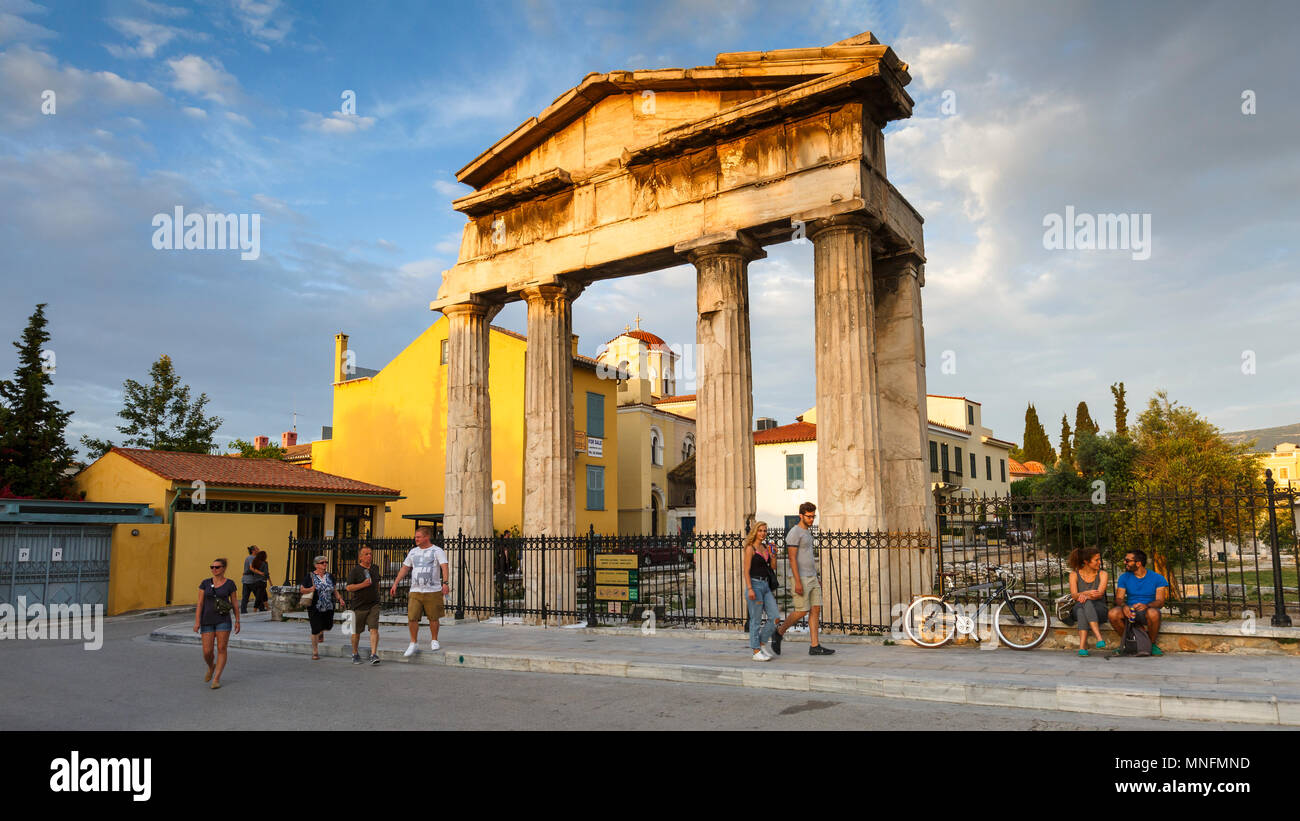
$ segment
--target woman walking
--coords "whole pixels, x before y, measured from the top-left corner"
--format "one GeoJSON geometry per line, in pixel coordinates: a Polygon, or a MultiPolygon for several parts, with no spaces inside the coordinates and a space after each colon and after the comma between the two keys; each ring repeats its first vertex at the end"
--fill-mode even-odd
{"type": "Polygon", "coordinates": [[[266,565],[266,551],[260,551],[256,545],[250,545],[248,549],[249,555],[245,560],[241,582],[244,587],[240,608],[240,612],[246,614],[248,598],[251,594],[255,599],[255,609],[259,611],[263,610],[266,599],[266,585],[269,578],[266,565]]]}
{"type": "Polygon", "coordinates": [[[774,631],[779,618],[779,613],[769,579],[774,575],[771,571],[775,563],[775,554],[764,541],[767,530],[767,523],[756,522],[745,539],[743,563],[749,621],[749,645],[753,660],[761,662],[771,661],[774,655],[766,646],[774,631]],[[766,623],[762,618],[765,611],[767,616],[766,623]]]}
{"type": "Polygon", "coordinates": [[[1078,655],[1087,657],[1086,640],[1089,628],[1096,637],[1095,648],[1104,649],[1106,645],[1099,631],[1099,624],[1106,621],[1108,610],[1106,602],[1107,574],[1103,569],[1100,551],[1096,548],[1076,548],[1068,556],[1067,563],[1071,570],[1069,577],[1071,597],[1075,600],[1074,612],[1079,632],[1079,646],[1078,655]]]}
{"type": "Polygon", "coordinates": [[[225,577],[227,562],[226,558],[217,558],[210,565],[211,578],[203,580],[199,586],[200,598],[196,605],[194,631],[201,634],[203,656],[208,669],[204,682],[211,682],[210,689],[219,689],[221,676],[226,665],[233,618],[233,631],[238,634],[240,627],[240,613],[235,604],[236,584],[225,577]]]}
{"type": "Polygon", "coordinates": [[[312,602],[308,609],[308,613],[312,638],[312,660],[319,660],[318,644],[323,640],[323,633],[333,627],[336,602],[339,609],[343,609],[345,605],[331,574],[327,572],[328,558],[321,555],[314,558],[314,570],[303,578],[300,585],[300,594],[313,594],[312,602]]]}

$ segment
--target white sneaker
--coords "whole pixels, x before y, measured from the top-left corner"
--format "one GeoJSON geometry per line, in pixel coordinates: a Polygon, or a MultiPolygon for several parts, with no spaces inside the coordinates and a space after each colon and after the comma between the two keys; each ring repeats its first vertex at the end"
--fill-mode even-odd
{"type": "Polygon", "coordinates": [[[776,658],[776,654],[771,650],[769,646],[765,645],[760,645],[760,651],[765,654],[768,658],[768,660],[773,660],[776,658]]]}
{"type": "Polygon", "coordinates": [[[436,640],[432,640],[430,644],[430,649],[433,651],[438,651],[440,648],[440,643],[436,640]]]}
{"type": "Polygon", "coordinates": [[[773,657],[765,653],[761,648],[753,653],[752,660],[758,662],[770,662],[773,657]]]}
{"type": "Polygon", "coordinates": [[[408,646],[404,653],[403,652],[404,657],[409,657],[413,655],[417,652],[417,646],[415,642],[410,642],[408,646]]]}

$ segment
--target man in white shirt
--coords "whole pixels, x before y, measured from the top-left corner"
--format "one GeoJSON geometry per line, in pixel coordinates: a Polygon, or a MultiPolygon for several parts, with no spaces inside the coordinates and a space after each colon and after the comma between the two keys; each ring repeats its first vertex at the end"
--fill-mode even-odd
{"type": "Polygon", "coordinates": [[[432,640],[429,648],[434,651],[439,650],[439,619],[444,615],[444,595],[449,593],[448,576],[448,560],[445,552],[432,542],[433,528],[429,526],[420,526],[416,531],[414,540],[416,547],[409,552],[390,590],[390,595],[396,596],[399,583],[410,573],[412,577],[408,598],[408,623],[410,642],[403,656],[410,657],[417,651],[418,633],[421,616],[428,616],[432,640]]]}

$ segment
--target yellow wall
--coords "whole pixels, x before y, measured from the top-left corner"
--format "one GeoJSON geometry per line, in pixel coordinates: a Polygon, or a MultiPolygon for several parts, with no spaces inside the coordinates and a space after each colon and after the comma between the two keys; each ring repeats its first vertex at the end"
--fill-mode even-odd
{"type": "Polygon", "coordinates": [[[1260,463],[1260,469],[1261,477],[1265,469],[1271,469],[1273,478],[1278,488],[1283,488],[1300,486],[1300,451],[1294,443],[1280,443],[1272,453],[1266,453],[1260,463]]]}
{"type": "Polygon", "coordinates": [[[695,425],[693,421],[643,405],[625,407],[619,415],[620,450],[619,455],[619,488],[620,508],[618,526],[620,533],[634,535],[651,534],[651,490],[656,487],[661,494],[658,527],[660,535],[668,532],[667,512],[668,484],[667,474],[682,461],[682,446],[686,435],[694,433],[695,425]],[[664,437],[662,465],[653,465],[650,456],[651,427],[657,428],[664,437]]]}
{"type": "Polygon", "coordinates": [[[211,577],[209,566],[213,559],[224,557],[228,563],[226,575],[242,588],[240,580],[249,544],[279,546],[280,562],[271,561],[272,582],[281,583],[288,535],[296,529],[297,517],[292,515],[180,512],[176,514],[175,557],[173,572],[173,604],[195,604],[198,599],[198,587],[202,580],[211,577]]]}
{"type": "Polygon", "coordinates": [[[108,616],[130,611],[165,606],[166,576],[169,542],[169,526],[165,524],[125,524],[113,525],[111,540],[109,587],[107,608],[108,616]],[[131,536],[133,530],[139,532],[138,536],[131,536]]]}
{"type": "MultiPolygon", "coordinates": [[[[442,343],[447,337],[448,320],[439,318],[375,376],[334,384],[333,438],[313,443],[313,469],[398,489],[406,498],[391,503],[384,529],[390,537],[412,535],[415,522],[401,518],[409,514],[439,514],[443,512],[445,471],[447,366],[440,363],[442,343]]],[[[494,483],[494,528],[499,531],[522,525],[524,417],[524,380],[525,340],[492,330],[489,343],[489,387],[492,415],[492,471],[494,483]]],[[[606,511],[586,512],[585,454],[577,459],[577,524],[581,531],[594,524],[598,531],[613,532],[617,517],[615,381],[598,379],[594,370],[575,365],[574,372],[575,428],[585,431],[586,391],[606,394],[606,424],[605,457],[590,463],[606,465],[606,511]]]]}
{"type": "Polygon", "coordinates": [[[76,490],[84,492],[86,501],[149,504],[154,508],[154,512],[166,519],[169,490],[173,482],[149,471],[117,453],[110,452],[78,473],[75,479],[76,490]]]}

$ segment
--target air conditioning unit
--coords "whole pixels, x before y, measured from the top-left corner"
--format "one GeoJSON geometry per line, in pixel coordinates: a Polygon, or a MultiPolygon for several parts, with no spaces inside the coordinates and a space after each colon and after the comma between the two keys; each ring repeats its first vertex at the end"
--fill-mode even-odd
{"type": "Polygon", "coordinates": [[[756,431],[763,431],[777,427],[777,421],[771,418],[763,417],[756,420],[756,431]]]}

